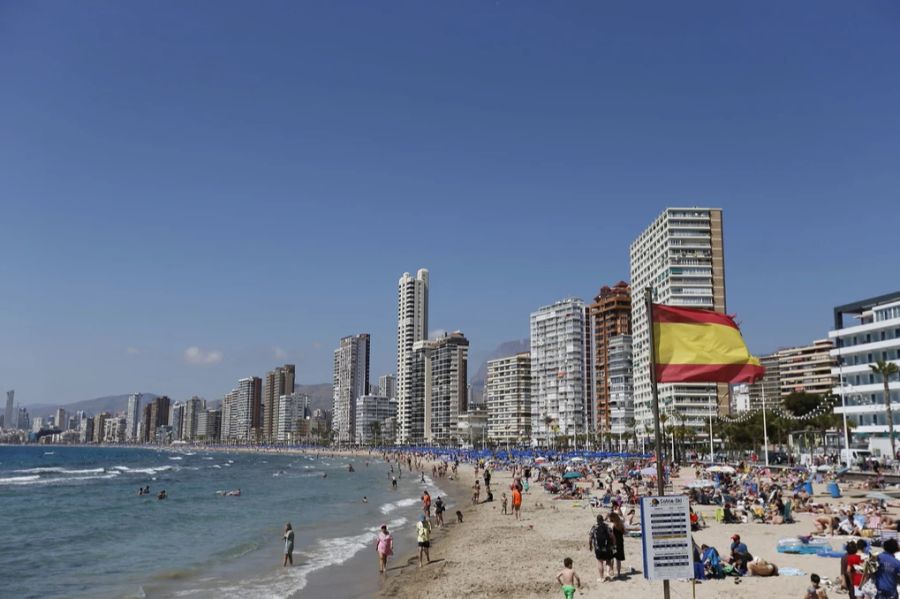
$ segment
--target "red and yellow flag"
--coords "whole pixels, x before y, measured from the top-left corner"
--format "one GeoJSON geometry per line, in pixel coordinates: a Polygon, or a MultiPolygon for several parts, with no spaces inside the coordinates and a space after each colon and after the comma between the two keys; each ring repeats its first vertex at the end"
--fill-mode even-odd
{"type": "Polygon", "coordinates": [[[762,377],[765,371],[758,359],[750,355],[737,325],[730,316],[710,310],[652,304],[657,381],[662,383],[693,382],[751,383],[762,377]]]}

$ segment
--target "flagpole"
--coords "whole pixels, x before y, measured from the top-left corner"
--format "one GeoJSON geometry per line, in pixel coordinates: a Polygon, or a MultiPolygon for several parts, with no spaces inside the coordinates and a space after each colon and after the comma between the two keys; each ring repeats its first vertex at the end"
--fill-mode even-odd
{"type": "Polygon", "coordinates": [[[766,410],[766,406],[765,383],[763,378],[761,383],[762,391],[762,411],[763,417],[764,439],[764,446],[765,464],[768,469],[769,466],[769,457],[768,444],[767,431],[766,410]]]}
{"type": "MultiPolygon", "coordinates": [[[[657,469],[657,489],[660,496],[665,495],[664,472],[660,426],[659,402],[657,385],[656,364],[656,359],[652,305],[652,287],[646,287],[645,292],[645,311],[648,324],[650,356],[649,369],[652,398],[652,405],[654,420],[655,442],[657,469]]],[[[664,599],[670,599],[670,589],[668,580],[663,580],[664,599]]]]}

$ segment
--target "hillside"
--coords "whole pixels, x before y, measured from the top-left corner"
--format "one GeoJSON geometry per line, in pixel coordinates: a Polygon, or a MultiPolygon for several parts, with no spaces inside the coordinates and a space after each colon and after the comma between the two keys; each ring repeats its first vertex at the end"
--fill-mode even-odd
{"type": "MultiPolygon", "coordinates": [[[[31,417],[47,417],[55,414],[56,409],[62,407],[68,414],[72,414],[83,409],[88,415],[94,415],[105,411],[113,414],[125,411],[129,394],[113,395],[90,399],[62,405],[43,404],[25,405],[31,417]]],[[[158,395],[151,393],[143,393],[143,402],[152,401],[158,395]]]]}

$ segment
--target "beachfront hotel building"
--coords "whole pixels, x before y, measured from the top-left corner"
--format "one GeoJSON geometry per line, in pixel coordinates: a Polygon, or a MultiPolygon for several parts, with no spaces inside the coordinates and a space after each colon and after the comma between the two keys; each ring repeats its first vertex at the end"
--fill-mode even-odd
{"type": "MultiPolygon", "coordinates": [[[[653,419],[650,378],[649,320],[645,305],[645,288],[653,288],[655,303],[708,309],[723,313],[726,309],[722,210],[715,208],[667,208],[630,244],[630,275],[633,295],[632,312],[634,387],[634,416],[639,433],[644,435],[653,430],[653,419]]],[[[659,384],[658,391],[661,414],[676,415],[683,424],[694,429],[699,436],[708,438],[708,419],[711,414],[729,412],[728,384],[659,384]]]]}
{"type": "MultiPolygon", "coordinates": [[[[879,449],[885,454],[890,455],[883,383],[881,376],[872,372],[869,366],[880,360],[893,362],[900,366],[900,291],[863,300],[834,308],[834,329],[827,334],[835,346],[830,353],[838,362],[831,369],[836,382],[833,392],[836,396],[842,396],[846,409],[839,402],[835,409],[836,414],[846,414],[848,419],[853,423],[852,438],[858,441],[869,441],[870,447],[879,449]]],[[[890,400],[892,404],[895,429],[900,429],[900,380],[895,376],[889,383],[890,400]]]]}
{"type": "Polygon", "coordinates": [[[537,445],[554,444],[553,438],[559,436],[571,437],[569,443],[576,441],[574,435],[585,435],[588,431],[587,426],[584,378],[585,356],[585,342],[584,303],[581,299],[569,298],[541,308],[530,315],[531,393],[532,442],[537,445]]]}
{"type": "Polygon", "coordinates": [[[390,399],[396,399],[396,390],[397,384],[395,375],[390,374],[380,376],[378,386],[379,394],[390,399]]]}
{"type": "Polygon", "coordinates": [[[608,389],[608,441],[611,446],[614,440],[621,447],[623,437],[627,440],[631,435],[634,426],[633,389],[633,344],[631,335],[617,335],[610,339],[608,345],[608,364],[606,370],[608,389]]]}
{"type": "Polygon", "coordinates": [[[406,272],[398,281],[397,334],[397,385],[396,394],[398,411],[397,418],[397,444],[408,444],[412,442],[414,430],[418,424],[419,415],[422,407],[414,405],[412,394],[412,371],[415,358],[414,345],[426,340],[428,335],[428,311],[429,271],[423,268],[418,270],[415,277],[406,272]]]}
{"type": "MultiPolygon", "coordinates": [[[[610,370],[610,343],[617,337],[631,334],[631,289],[627,283],[621,281],[612,287],[603,286],[591,305],[585,306],[585,355],[586,359],[585,372],[586,406],[589,428],[598,433],[605,441],[613,431],[613,417],[612,382],[610,370]]],[[[616,399],[616,419],[621,425],[631,414],[621,414],[622,409],[630,410],[632,405],[631,398],[623,398],[624,387],[620,387],[616,399]]],[[[619,343],[616,349],[618,359],[621,363],[622,351],[627,348],[630,352],[631,344],[630,339],[627,344],[619,343]]]]}
{"type": "Polygon", "coordinates": [[[309,407],[309,396],[297,392],[280,395],[278,403],[278,420],[276,424],[276,440],[280,442],[295,442],[304,440],[299,433],[306,431],[305,422],[309,407]]]}
{"type": "Polygon", "coordinates": [[[140,421],[142,397],[142,393],[132,393],[128,398],[126,408],[126,442],[135,442],[139,441],[139,430],[138,426],[140,421]]]}
{"type": "Polygon", "coordinates": [[[356,431],[356,399],[369,393],[369,370],[370,336],[366,333],[341,338],[339,349],[334,350],[332,427],[334,432],[334,441],[338,443],[353,443],[356,431]]]}
{"type": "Polygon", "coordinates": [[[531,438],[531,355],[527,352],[487,361],[487,374],[485,384],[485,393],[487,413],[487,437],[490,442],[501,444],[517,444],[531,438]]]}
{"type": "Polygon", "coordinates": [[[414,444],[423,443],[445,445],[459,445],[461,441],[458,428],[459,417],[468,410],[468,392],[467,373],[469,341],[460,331],[449,333],[432,340],[421,341],[414,343],[408,420],[408,436],[406,442],[414,444]]]}
{"type": "Polygon", "coordinates": [[[236,388],[226,395],[223,401],[222,416],[222,441],[246,443],[257,440],[257,436],[260,431],[260,421],[262,386],[262,379],[254,376],[240,379],[236,388]]]}
{"type": "Polygon", "coordinates": [[[295,364],[286,364],[267,372],[263,381],[262,394],[262,438],[272,440],[276,439],[279,420],[279,401],[281,396],[293,393],[295,380],[295,364]]]}
{"type": "Polygon", "coordinates": [[[832,374],[832,369],[836,364],[836,359],[830,354],[834,344],[831,340],[826,339],[815,341],[807,345],[782,349],[777,352],[780,396],[785,397],[793,393],[801,393],[818,394],[824,396],[830,394],[835,384],[835,379],[832,374]]]}
{"type": "Polygon", "coordinates": [[[366,394],[356,399],[356,429],[355,436],[357,444],[383,444],[386,434],[392,426],[392,422],[396,417],[396,400],[384,395],[366,394]]]}
{"type": "Polygon", "coordinates": [[[62,431],[67,430],[68,426],[68,418],[66,410],[62,408],[58,408],[55,413],[54,421],[55,427],[62,431]]]}

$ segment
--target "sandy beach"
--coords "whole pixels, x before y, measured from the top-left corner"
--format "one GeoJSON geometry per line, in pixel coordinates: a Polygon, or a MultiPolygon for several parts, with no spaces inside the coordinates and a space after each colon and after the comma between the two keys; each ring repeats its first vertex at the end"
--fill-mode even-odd
{"type": "MultiPolygon", "coordinates": [[[[598,512],[583,501],[557,500],[537,485],[532,485],[530,492],[524,495],[522,520],[502,515],[500,501],[473,506],[463,501],[464,524],[452,522],[446,530],[435,532],[431,554],[433,563],[420,569],[408,555],[396,558],[378,596],[382,598],[415,599],[422,597],[450,599],[468,596],[487,597],[514,597],[524,599],[563,596],[555,579],[565,557],[571,557],[584,585],[578,596],[589,597],[662,597],[662,583],[646,581],[642,575],[641,539],[626,537],[625,580],[598,583],[596,561],[588,548],[588,534],[598,512]]],[[[802,570],[805,576],[747,577],[697,582],[696,597],[710,599],[727,596],[737,599],[765,597],[802,597],[812,572],[836,581],[840,560],[836,558],[776,553],[778,539],[810,533],[813,529],[812,514],[795,514],[796,523],[783,525],[752,523],[727,525],[714,522],[714,506],[699,506],[709,527],[693,534],[696,542],[714,546],[727,557],[731,534],[739,533],[753,555],[762,557],[781,568],[792,567],[802,570]]],[[[815,496],[819,500],[849,503],[862,497],[862,492],[845,490],[843,498],[834,500],[824,495],[825,485],[816,485],[815,496]]],[[[671,581],[672,598],[687,599],[693,596],[692,581],[671,581]]],[[[510,472],[495,471],[492,482],[496,489],[495,500],[510,486],[510,472]]],[[[461,465],[459,484],[464,487],[475,484],[471,465],[461,465]]],[[[849,537],[833,537],[832,546],[840,550],[849,537]]],[[[838,596],[838,589],[829,589],[829,596],[838,596]]]]}

